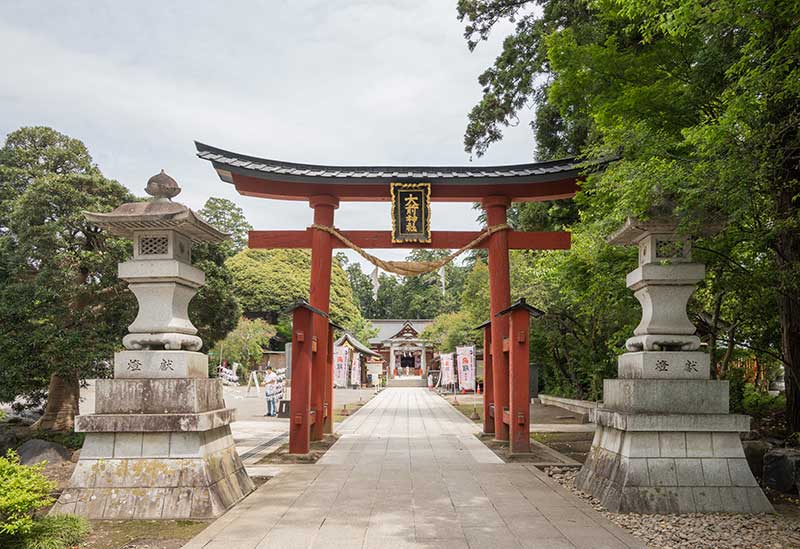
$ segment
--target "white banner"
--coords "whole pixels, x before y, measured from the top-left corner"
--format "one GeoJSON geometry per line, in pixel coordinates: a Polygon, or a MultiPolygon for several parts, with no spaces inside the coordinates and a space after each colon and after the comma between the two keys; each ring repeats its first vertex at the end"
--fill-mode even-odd
{"type": "Polygon", "coordinates": [[[456,347],[457,366],[459,385],[462,390],[475,390],[475,369],[476,364],[475,357],[475,346],[465,346],[463,347],[456,347]]]}
{"type": "Polygon", "coordinates": [[[347,346],[338,346],[334,348],[334,387],[347,387],[348,379],[349,356],[350,350],[347,346]]]}
{"type": "Polygon", "coordinates": [[[454,358],[453,352],[446,354],[440,354],[441,378],[441,386],[452,385],[455,383],[455,378],[453,366],[454,358]]]}
{"type": "Polygon", "coordinates": [[[353,353],[351,369],[350,383],[358,388],[361,384],[361,370],[360,357],[358,353],[353,353]]]}

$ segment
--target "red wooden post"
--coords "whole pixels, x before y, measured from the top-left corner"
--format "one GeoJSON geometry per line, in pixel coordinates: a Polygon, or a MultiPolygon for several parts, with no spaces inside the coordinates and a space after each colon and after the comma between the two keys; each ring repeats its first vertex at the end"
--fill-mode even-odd
{"type": "Polygon", "coordinates": [[[293,313],[292,336],[292,359],[289,441],[290,454],[305,454],[309,452],[310,446],[310,407],[312,352],[313,327],[312,316],[316,316],[307,308],[300,306],[294,309],[293,313]]]}
{"type": "MultiPolygon", "coordinates": [[[[494,416],[495,440],[509,440],[509,427],[503,421],[503,413],[509,402],[509,384],[507,356],[503,353],[503,339],[508,333],[508,320],[507,316],[495,317],[500,312],[510,305],[510,290],[508,244],[507,231],[499,231],[489,237],[488,256],[490,303],[492,369],[495,412],[494,416]]],[[[505,196],[489,196],[484,199],[482,204],[486,214],[488,227],[507,223],[507,208],[511,201],[505,196]]]]}
{"type": "Polygon", "coordinates": [[[494,403],[492,363],[491,342],[491,320],[482,325],[483,330],[484,346],[484,376],[483,399],[483,434],[493,434],[495,430],[492,407],[494,403]]]}
{"type": "MultiPolygon", "coordinates": [[[[332,393],[332,374],[327,380],[326,371],[328,364],[328,319],[314,314],[314,332],[320,344],[312,364],[311,405],[318,419],[312,427],[311,440],[319,440],[323,438],[324,430],[324,405],[326,392],[332,393]],[[326,387],[330,382],[331,388],[326,387]]],[[[310,295],[309,299],[310,305],[326,313],[329,313],[332,253],[331,235],[321,230],[313,230],[312,238],[310,295]]],[[[314,224],[333,226],[334,212],[340,202],[336,197],[325,195],[311,196],[309,203],[314,211],[314,224]]]]}
{"type": "Polygon", "coordinates": [[[530,312],[524,308],[517,308],[510,312],[509,367],[510,401],[509,408],[510,453],[530,453],[530,411],[529,346],[530,312]]]}
{"type": "Polygon", "coordinates": [[[333,379],[333,358],[334,336],[334,325],[329,322],[328,329],[327,354],[325,373],[324,396],[324,406],[325,415],[323,425],[323,430],[324,434],[332,434],[334,425],[334,402],[333,379]]]}

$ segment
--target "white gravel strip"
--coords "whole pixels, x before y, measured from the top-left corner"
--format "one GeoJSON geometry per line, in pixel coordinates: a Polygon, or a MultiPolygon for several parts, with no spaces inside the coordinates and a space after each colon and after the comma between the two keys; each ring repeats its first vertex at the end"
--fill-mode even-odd
{"type": "Polygon", "coordinates": [[[738,548],[759,548],[768,549],[800,548],[800,509],[792,516],[777,514],[694,513],[681,515],[611,513],[599,504],[598,500],[578,490],[574,486],[577,469],[551,467],[545,469],[547,474],[578,496],[590,502],[593,507],[613,522],[643,540],[653,549],[738,548]]]}

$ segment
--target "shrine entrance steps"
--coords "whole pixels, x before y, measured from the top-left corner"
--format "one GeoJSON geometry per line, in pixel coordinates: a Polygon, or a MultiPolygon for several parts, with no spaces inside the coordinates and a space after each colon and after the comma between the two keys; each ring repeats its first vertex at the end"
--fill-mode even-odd
{"type": "Polygon", "coordinates": [[[284,465],[280,474],[262,486],[184,547],[189,549],[320,548],[535,548],[623,548],[644,546],[530,464],[505,464],[474,436],[478,428],[435,393],[421,388],[387,388],[336,428],[342,437],[316,465],[284,465]]]}
{"type": "Polygon", "coordinates": [[[415,387],[427,387],[427,381],[421,378],[393,378],[388,380],[387,386],[388,388],[415,387]]]}

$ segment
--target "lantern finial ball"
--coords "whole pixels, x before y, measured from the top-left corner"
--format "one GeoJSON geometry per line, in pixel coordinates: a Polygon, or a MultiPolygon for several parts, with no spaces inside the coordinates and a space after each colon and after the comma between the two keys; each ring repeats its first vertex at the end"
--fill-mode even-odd
{"type": "Polygon", "coordinates": [[[181,192],[181,189],[176,181],[162,169],[160,173],[150,178],[147,183],[145,190],[148,194],[158,199],[166,199],[170,200],[181,192]]]}

